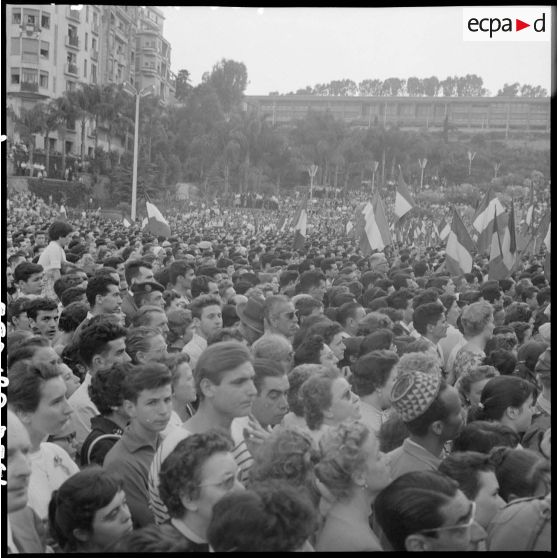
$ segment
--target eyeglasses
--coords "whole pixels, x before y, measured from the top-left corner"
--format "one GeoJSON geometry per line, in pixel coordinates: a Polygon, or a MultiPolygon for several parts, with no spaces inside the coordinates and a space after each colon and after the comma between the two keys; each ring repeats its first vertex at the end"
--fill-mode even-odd
{"type": "Polygon", "coordinates": [[[470,519],[465,523],[460,524],[429,529],[423,529],[415,532],[418,533],[432,533],[442,531],[453,530],[455,529],[466,530],[472,527],[473,523],[475,522],[476,510],[476,503],[471,501],[470,519]]]}
{"type": "Polygon", "coordinates": [[[200,483],[198,486],[201,487],[206,487],[213,486],[218,487],[225,491],[230,491],[234,488],[236,481],[240,482],[239,478],[240,476],[240,470],[235,476],[231,476],[221,481],[217,482],[200,483]]]}

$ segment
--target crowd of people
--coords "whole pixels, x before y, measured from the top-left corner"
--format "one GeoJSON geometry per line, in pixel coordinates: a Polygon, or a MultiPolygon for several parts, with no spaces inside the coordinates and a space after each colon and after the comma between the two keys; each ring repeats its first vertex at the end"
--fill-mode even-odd
{"type": "Polygon", "coordinates": [[[551,550],[551,286],[543,271],[544,253],[525,255],[509,278],[488,280],[488,254],[476,254],[472,271],[455,277],[444,268],[444,244],[431,233],[410,244],[402,237],[381,251],[363,254],[357,238],[346,233],[347,220],[361,201],[318,200],[311,211],[305,247],[295,250],[289,219],[294,210],[293,200],[276,199],[270,204],[195,205],[167,214],[172,236],[155,236],[140,224],[111,221],[94,211],[60,210],[27,193],[11,195],[7,223],[7,480],[8,548],[10,552],[363,551],[551,550]]]}

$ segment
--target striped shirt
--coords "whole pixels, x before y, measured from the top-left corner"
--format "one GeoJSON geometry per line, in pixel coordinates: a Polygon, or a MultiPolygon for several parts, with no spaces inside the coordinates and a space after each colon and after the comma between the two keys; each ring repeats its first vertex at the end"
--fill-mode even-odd
{"type": "MultiPolygon", "coordinates": [[[[149,506],[154,516],[156,523],[160,525],[171,520],[167,509],[161,498],[159,492],[159,476],[162,464],[168,455],[175,449],[179,442],[185,439],[192,434],[183,425],[183,427],[172,430],[163,441],[155,454],[150,468],[148,481],[149,501],[149,506]]],[[[249,469],[254,461],[246,446],[246,444],[243,439],[241,443],[235,444],[232,453],[240,471],[239,479],[243,483],[247,480],[249,469]]]]}

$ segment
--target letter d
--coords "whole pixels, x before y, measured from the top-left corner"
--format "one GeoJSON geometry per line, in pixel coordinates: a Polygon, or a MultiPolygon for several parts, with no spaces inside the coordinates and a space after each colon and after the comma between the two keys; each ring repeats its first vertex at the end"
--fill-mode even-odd
{"type": "Polygon", "coordinates": [[[537,32],[545,32],[545,13],[543,13],[541,18],[536,19],[533,25],[534,30],[537,32]],[[542,22],[542,27],[540,30],[538,27],[539,22],[542,22]]]}

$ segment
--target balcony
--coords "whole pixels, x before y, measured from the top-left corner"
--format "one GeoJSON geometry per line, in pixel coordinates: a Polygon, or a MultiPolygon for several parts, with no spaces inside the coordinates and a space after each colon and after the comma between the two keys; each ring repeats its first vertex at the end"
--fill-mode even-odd
{"type": "Polygon", "coordinates": [[[90,55],[92,60],[98,61],[98,51],[94,50],[91,50],[90,55]]]}
{"type": "Polygon", "coordinates": [[[72,63],[68,63],[65,67],[65,73],[75,76],[78,76],[78,69],[77,65],[72,63]]]}
{"type": "Polygon", "coordinates": [[[34,93],[38,92],[39,87],[37,82],[21,82],[20,87],[20,91],[25,92],[34,92],[34,93]]]}
{"type": "Polygon", "coordinates": [[[72,48],[79,49],[79,38],[76,36],[66,36],[66,40],[65,42],[66,46],[72,48]]]}
{"type": "Polygon", "coordinates": [[[144,66],[138,69],[142,73],[154,75],[157,75],[158,73],[156,67],[146,66],[144,66]]]}
{"type": "Polygon", "coordinates": [[[69,7],[67,11],[67,16],[68,18],[78,22],[80,22],[80,11],[78,10],[74,10],[69,7]]]}
{"type": "Polygon", "coordinates": [[[28,38],[29,37],[34,36],[36,39],[41,32],[41,28],[37,25],[28,23],[26,24],[19,25],[22,31],[22,36],[24,32],[28,38]]]}

